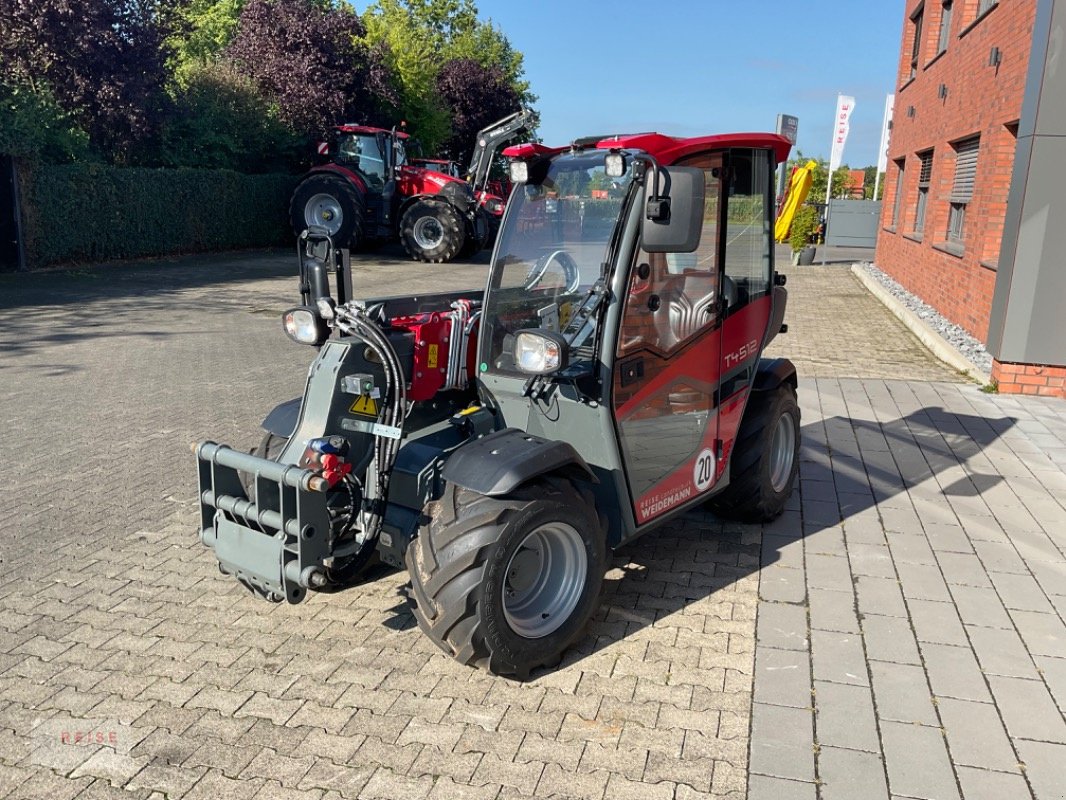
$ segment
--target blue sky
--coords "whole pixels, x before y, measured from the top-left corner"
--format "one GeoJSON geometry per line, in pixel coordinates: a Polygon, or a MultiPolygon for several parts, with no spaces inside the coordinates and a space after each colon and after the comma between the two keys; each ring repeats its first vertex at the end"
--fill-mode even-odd
{"type": "Polygon", "coordinates": [[[536,106],[541,115],[540,133],[547,144],[562,144],[584,135],[652,130],[680,136],[774,129],[778,112],[792,114],[800,118],[798,147],[807,155],[828,158],[837,93],[852,95],[857,99],[843,161],[854,168],[875,164],[886,96],[894,87],[904,13],[902,0],[809,0],[791,3],[780,0],[671,0],[667,2],[567,0],[476,0],[481,16],[498,24],[516,48],[525,54],[525,73],[539,99],[536,106]]]}

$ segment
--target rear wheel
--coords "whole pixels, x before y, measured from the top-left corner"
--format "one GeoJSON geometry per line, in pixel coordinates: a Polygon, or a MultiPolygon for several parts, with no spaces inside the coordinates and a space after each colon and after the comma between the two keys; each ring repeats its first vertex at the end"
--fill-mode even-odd
{"type": "Polygon", "coordinates": [[[551,477],[532,482],[503,497],[488,497],[450,484],[441,500],[433,507],[430,528],[417,537],[407,550],[407,564],[412,583],[410,597],[413,612],[423,632],[445,651],[464,664],[481,667],[494,674],[524,679],[537,667],[557,664],[564,650],[579,637],[597,605],[606,559],[603,532],[590,496],[567,478],[551,477]]]}
{"type": "Polygon", "coordinates": [[[304,180],[295,191],[290,204],[290,216],[293,229],[298,236],[311,225],[326,229],[337,247],[357,247],[362,237],[362,220],[364,203],[360,194],[354,186],[338,178],[328,176],[314,175],[304,180]]]}
{"type": "Polygon", "coordinates": [[[710,510],[723,517],[748,522],[770,521],[780,514],[791,494],[798,469],[800,438],[799,428],[800,416],[795,389],[789,384],[784,384],[772,391],[755,393],[751,397],[734,446],[731,461],[731,481],[728,487],[708,502],[710,510]]]}
{"type": "Polygon", "coordinates": [[[425,262],[446,262],[455,258],[462,249],[466,238],[465,223],[458,211],[448,203],[441,201],[420,200],[413,203],[403,215],[400,226],[400,237],[405,249],[413,259],[425,262]]]}

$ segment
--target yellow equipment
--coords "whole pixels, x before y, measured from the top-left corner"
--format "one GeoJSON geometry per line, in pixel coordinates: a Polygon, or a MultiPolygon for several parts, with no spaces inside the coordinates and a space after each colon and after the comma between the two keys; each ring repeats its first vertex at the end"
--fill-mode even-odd
{"type": "Polygon", "coordinates": [[[816,161],[810,160],[802,167],[795,169],[791,177],[783,206],[775,224],[774,235],[776,241],[783,242],[787,240],[793,219],[798,210],[805,203],[813,178],[813,172],[817,165],[816,161]]]}

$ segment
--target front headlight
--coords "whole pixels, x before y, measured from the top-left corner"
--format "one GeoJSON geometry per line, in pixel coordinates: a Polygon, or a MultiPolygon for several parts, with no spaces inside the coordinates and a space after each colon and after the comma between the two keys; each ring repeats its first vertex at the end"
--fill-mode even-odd
{"type": "Polygon", "coordinates": [[[511,181],[514,183],[527,183],[529,176],[529,167],[528,162],[521,160],[514,160],[510,162],[509,169],[511,181]]]}
{"type": "Polygon", "coordinates": [[[537,330],[518,331],[515,337],[514,356],[516,368],[527,373],[544,375],[556,372],[564,368],[567,360],[567,346],[562,334],[537,328],[537,330]]]}
{"type": "Polygon", "coordinates": [[[304,306],[300,306],[286,311],[283,316],[283,326],[287,335],[295,341],[302,344],[319,345],[328,337],[329,331],[327,326],[315,309],[304,306]]]}
{"type": "Polygon", "coordinates": [[[504,208],[504,202],[498,198],[490,197],[485,199],[483,206],[488,213],[495,215],[502,215],[504,208]]]}

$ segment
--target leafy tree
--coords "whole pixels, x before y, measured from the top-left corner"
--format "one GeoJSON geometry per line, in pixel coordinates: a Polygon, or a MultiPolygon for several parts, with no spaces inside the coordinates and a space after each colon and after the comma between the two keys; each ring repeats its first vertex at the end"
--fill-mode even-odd
{"type": "Polygon", "coordinates": [[[463,164],[469,163],[478,130],[519,109],[520,101],[518,94],[499,70],[487,68],[472,59],[456,59],[446,63],[438,73],[436,85],[437,93],[449,110],[451,117],[451,134],[443,144],[443,151],[451,158],[463,164]]]}
{"type": "MultiPolygon", "coordinates": [[[[812,182],[808,197],[808,202],[824,204],[825,200],[828,176],[828,162],[824,159],[805,156],[801,151],[797,150],[795,155],[788,163],[788,169],[805,165],[809,160],[814,160],[817,166],[812,173],[812,182]]],[[[847,165],[842,165],[833,174],[831,198],[837,198],[849,196],[853,183],[847,165]]]]}
{"type": "Polygon", "coordinates": [[[241,12],[246,0],[181,0],[175,7],[173,13],[174,26],[168,42],[173,54],[171,67],[178,80],[182,82],[196,69],[205,67],[214,61],[234,37],[241,12]]]}
{"type": "Polygon", "coordinates": [[[117,162],[135,160],[138,147],[157,130],[167,103],[165,94],[167,49],[165,44],[167,17],[154,0],[0,0],[0,77],[10,85],[24,86],[44,99],[49,93],[57,105],[87,132],[91,145],[117,162]]]}
{"type": "Polygon", "coordinates": [[[385,122],[397,100],[382,53],[364,43],[365,29],[358,16],[347,6],[334,7],[314,0],[249,0],[241,12],[236,35],[224,54],[244,74],[250,77],[260,92],[276,104],[279,118],[300,133],[321,134],[339,122],[385,122]]]}
{"type": "Polygon", "coordinates": [[[161,165],[207,168],[228,168],[247,173],[294,171],[306,157],[302,141],[271,112],[250,79],[240,75],[229,64],[219,63],[190,70],[174,101],[183,113],[174,115],[165,126],[161,135],[158,160],[161,165]]]}
{"type": "Polygon", "coordinates": [[[443,146],[451,147],[456,123],[448,124],[453,108],[437,94],[439,76],[445,65],[456,60],[471,60],[501,79],[515,92],[520,104],[528,104],[535,99],[522,75],[522,54],[514,49],[501,31],[490,22],[480,22],[474,0],[378,0],[362,15],[367,31],[365,42],[381,46],[396,83],[403,113],[428,150],[433,151],[443,146]]]}
{"type": "Polygon", "coordinates": [[[88,136],[56,102],[50,90],[44,87],[35,92],[26,86],[13,86],[0,82],[0,153],[24,157],[40,157],[57,162],[69,161],[84,157],[88,154],[88,136]]]}

